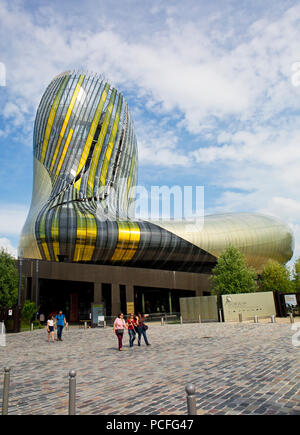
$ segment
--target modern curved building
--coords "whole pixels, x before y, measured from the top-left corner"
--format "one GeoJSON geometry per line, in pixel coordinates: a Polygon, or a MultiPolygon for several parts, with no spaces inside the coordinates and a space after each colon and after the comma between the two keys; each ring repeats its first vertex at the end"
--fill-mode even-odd
{"type": "Polygon", "coordinates": [[[243,252],[249,264],[259,271],[270,258],[285,264],[293,254],[293,237],[289,228],[283,223],[274,218],[257,214],[228,214],[205,217],[203,226],[167,221],[149,222],[128,217],[128,211],[134,200],[132,194],[137,178],[138,161],[137,142],[128,106],[122,94],[101,76],[76,72],[65,72],[52,80],[42,97],[35,120],[33,144],[34,160],[34,183],[31,207],[20,238],[19,257],[55,262],[64,259],[72,263],[84,263],[200,273],[210,272],[222,250],[232,244],[243,252]]]}

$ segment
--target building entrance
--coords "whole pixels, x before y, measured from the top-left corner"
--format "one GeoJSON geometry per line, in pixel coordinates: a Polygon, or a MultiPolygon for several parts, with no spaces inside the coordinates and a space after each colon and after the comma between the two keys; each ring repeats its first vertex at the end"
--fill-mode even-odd
{"type": "Polygon", "coordinates": [[[143,312],[147,314],[164,313],[176,313],[180,312],[180,306],[179,299],[182,297],[191,297],[195,296],[195,291],[175,289],[157,288],[148,287],[134,286],[135,304],[135,312],[143,312]]]}
{"type": "Polygon", "coordinates": [[[89,317],[94,296],[94,287],[93,283],[85,282],[44,279],[39,279],[39,314],[43,313],[46,317],[52,313],[56,313],[60,310],[63,310],[68,322],[77,322],[80,320],[88,320],[89,317]]]}

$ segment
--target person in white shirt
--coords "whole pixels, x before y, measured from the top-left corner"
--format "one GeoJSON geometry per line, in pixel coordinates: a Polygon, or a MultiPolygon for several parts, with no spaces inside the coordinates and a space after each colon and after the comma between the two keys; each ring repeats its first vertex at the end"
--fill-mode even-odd
{"type": "Polygon", "coordinates": [[[50,342],[50,335],[52,335],[52,342],[54,342],[54,320],[53,316],[49,316],[47,322],[48,339],[48,342],[50,342]]]}

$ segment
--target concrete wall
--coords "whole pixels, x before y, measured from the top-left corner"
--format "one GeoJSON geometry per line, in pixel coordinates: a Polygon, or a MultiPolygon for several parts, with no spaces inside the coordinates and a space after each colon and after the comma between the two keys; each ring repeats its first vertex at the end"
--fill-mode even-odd
{"type": "Polygon", "coordinates": [[[273,292],[258,292],[254,293],[234,294],[222,295],[222,300],[224,319],[226,321],[239,321],[239,314],[243,314],[242,315],[243,320],[252,319],[256,315],[259,317],[267,317],[272,315],[276,315],[275,305],[274,301],[273,292]]]}

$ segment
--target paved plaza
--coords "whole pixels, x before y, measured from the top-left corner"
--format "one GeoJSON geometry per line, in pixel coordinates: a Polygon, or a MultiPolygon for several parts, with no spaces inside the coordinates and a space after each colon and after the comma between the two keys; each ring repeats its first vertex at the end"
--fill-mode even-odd
{"type": "Polygon", "coordinates": [[[292,329],[290,323],[245,323],[241,324],[203,323],[199,324],[170,325],[150,324],[148,334],[151,346],[129,348],[127,334],[124,341],[124,352],[117,351],[117,340],[110,327],[103,329],[80,329],[74,326],[64,331],[63,342],[48,343],[46,330],[7,335],[7,347],[0,347],[0,388],[2,401],[3,371],[4,366],[11,366],[11,377],[9,403],[9,414],[68,414],[68,374],[70,369],[77,370],[77,414],[151,414],[157,415],[186,413],[185,385],[191,382],[196,385],[198,414],[300,414],[300,347],[293,346],[292,337],[298,332],[292,329]]]}

